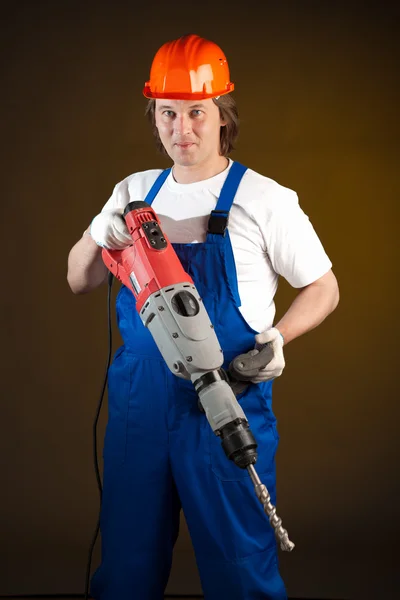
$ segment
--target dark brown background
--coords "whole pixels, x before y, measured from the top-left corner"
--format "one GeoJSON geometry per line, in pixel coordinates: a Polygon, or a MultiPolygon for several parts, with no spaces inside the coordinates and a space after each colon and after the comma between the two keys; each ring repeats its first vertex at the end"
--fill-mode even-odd
{"type": "MultiPolygon", "coordinates": [[[[279,511],[297,547],[293,554],[281,558],[282,570],[291,596],[352,599],[400,597],[398,581],[398,361],[397,276],[399,131],[398,126],[398,12],[387,3],[269,2],[200,2],[67,2],[18,2],[2,15],[2,227],[3,287],[1,311],[4,355],[2,361],[0,594],[82,592],[88,544],[97,518],[98,501],[91,454],[91,429],[106,356],[106,288],[81,298],[72,295],[65,280],[67,252],[103,205],[117,182],[133,171],[169,165],[156,152],[143,112],[146,104],[141,92],[155,50],[166,41],[192,31],[217,42],[228,56],[243,126],[234,158],[296,190],[334,264],[342,293],[339,308],[320,328],[286,347],[287,368],[275,388],[275,407],[282,439],[278,457],[279,511]]],[[[185,529],[177,546],[169,592],[195,593],[201,590],[190,545],[185,529]]],[[[293,297],[293,290],[283,281],[277,297],[279,316],[293,297]]]]}

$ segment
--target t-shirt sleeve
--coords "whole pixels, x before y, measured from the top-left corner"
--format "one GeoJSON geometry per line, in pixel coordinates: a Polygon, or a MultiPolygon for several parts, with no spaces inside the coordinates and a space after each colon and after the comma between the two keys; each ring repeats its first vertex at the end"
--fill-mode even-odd
{"type": "MultiPolygon", "coordinates": [[[[106,210],[110,210],[120,208],[125,208],[130,201],[129,184],[127,179],[116,184],[110,197],[102,209],[102,212],[106,210]]],[[[131,177],[131,185],[133,177],[131,177]]]]}
{"type": "Polygon", "coordinates": [[[273,268],[278,274],[282,276],[295,288],[303,287],[312,283],[331,270],[332,264],[308,217],[300,207],[297,193],[287,188],[282,188],[272,204],[263,235],[266,243],[266,249],[273,268]]]}
{"type": "Polygon", "coordinates": [[[102,211],[116,209],[124,209],[129,202],[136,200],[145,200],[147,194],[156,180],[160,173],[162,173],[162,169],[155,169],[146,171],[133,173],[123,180],[116,184],[110,197],[102,209],[102,211]]]}

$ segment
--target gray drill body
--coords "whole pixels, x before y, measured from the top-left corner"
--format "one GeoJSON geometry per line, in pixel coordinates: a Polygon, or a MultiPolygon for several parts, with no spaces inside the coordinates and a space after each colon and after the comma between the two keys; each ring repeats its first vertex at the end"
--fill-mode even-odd
{"type": "Polygon", "coordinates": [[[223,354],[214,329],[203,303],[193,283],[186,282],[163,288],[150,296],[140,312],[141,320],[150,331],[169,369],[177,376],[195,382],[207,373],[212,373],[214,381],[199,391],[199,399],[212,430],[216,433],[225,425],[237,419],[247,419],[230,386],[221,376],[219,370],[223,363],[223,354]],[[183,300],[177,303],[177,298],[183,300]]]}

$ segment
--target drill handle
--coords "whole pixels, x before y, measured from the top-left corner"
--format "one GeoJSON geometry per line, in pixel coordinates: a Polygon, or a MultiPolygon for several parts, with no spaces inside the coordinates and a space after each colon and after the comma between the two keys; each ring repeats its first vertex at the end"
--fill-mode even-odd
{"type": "Polygon", "coordinates": [[[230,376],[237,380],[244,381],[249,381],[257,376],[258,372],[268,364],[272,360],[274,353],[270,345],[266,344],[261,350],[254,349],[246,353],[239,355],[233,359],[229,366],[229,372],[230,376]]]}

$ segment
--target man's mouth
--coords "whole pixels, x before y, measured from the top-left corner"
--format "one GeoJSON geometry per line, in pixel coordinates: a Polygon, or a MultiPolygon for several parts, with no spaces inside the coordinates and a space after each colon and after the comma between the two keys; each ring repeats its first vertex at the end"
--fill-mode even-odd
{"type": "Polygon", "coordinates": [[[194,145],[194,143],[190,142],[178,142],[180,143],[175,143],[175,144],[177,147],[185,149],[190,147],[194,145]]]}

